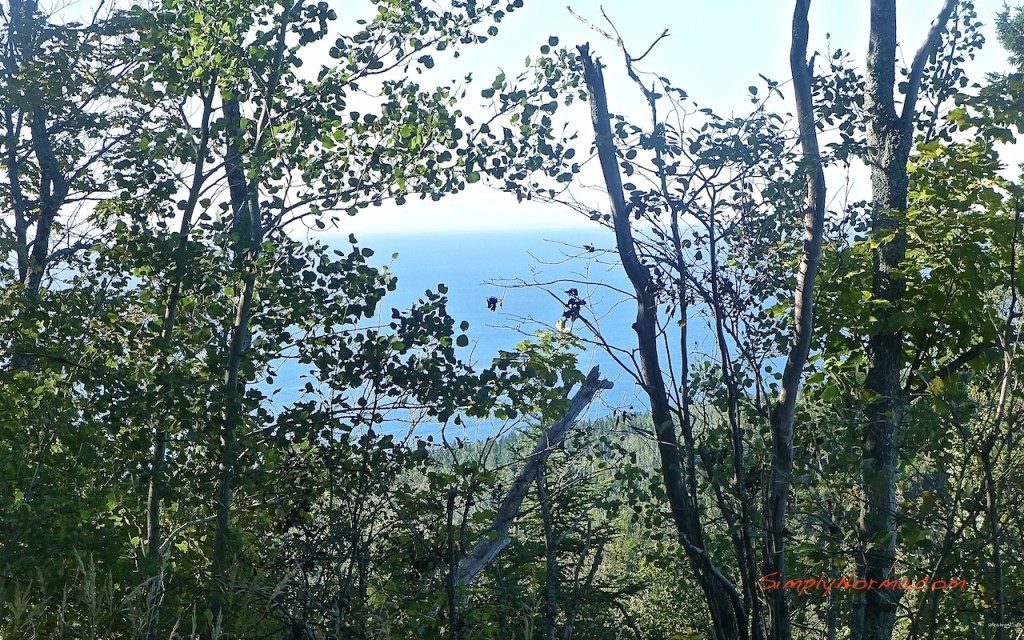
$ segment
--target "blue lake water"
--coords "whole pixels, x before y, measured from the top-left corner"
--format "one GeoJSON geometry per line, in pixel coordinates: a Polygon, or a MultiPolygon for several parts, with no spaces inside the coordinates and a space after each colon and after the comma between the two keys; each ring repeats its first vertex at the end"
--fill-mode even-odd
{"type": "MultiPolygon", "coordinates": [[[[411,234],[359,234],[358,244],[375,250],[370,262],[377,266],[389,265],[398,280],[398,289],[386,297],[381,309],[382,318],[390,318],[391,308],[406,308],[428,289],[437,291],[440,282],[448,286],[449,312],[456,321],[469,321],[470,346],[462,351],[463,358],[483,368],[496,356],[499,349],[510,350],[538,329],[552,329],[561,318],[565,307],[551,292],[565,299],[567,290],[575,287],[586,304],[582,314],[599,327],[607,342],[628,349],[618,357],[627,359],[636,339],[631,327],[636,315],[635,301],[627,297],[630,286],[611,249],[615,243],[611,232],[595,226],[591,229],[411,234]],[[487,299],[493,296],[501,301],[496,311],[488,310],[487,299]]],[[[636,383],[604,349],[591,345],[579,355],[579,367],[584,373],[597,364],[605,377],[613,381],[616,387],[603,393],[587,414],[591,418],[607,415],[616,409],[644,410],[646,404],[636,383]]],[[[570,329],[585,341],[593,336],[578,320],[570,329]]],[[[699,345],[707,339],[707,330],[691,330],[691,341],[699,345]]],[[[482,435],[494,431],[493,425],[470,425],[482,435]]],[[[330,243],[343,250],[347,245],[347,236],[330,243]]],[[[287,388],[276,400],[288,400],[287,388]]],[[[295,390],[302,386],[296,379],[295,390]]]]}

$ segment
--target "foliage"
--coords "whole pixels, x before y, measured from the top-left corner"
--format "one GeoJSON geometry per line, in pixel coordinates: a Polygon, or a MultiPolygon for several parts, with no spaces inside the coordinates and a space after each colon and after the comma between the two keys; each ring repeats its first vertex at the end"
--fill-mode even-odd
{"type": "MultiPolygon", "coordinates": [[[[488,41],[522,1],[375,0],[349,25],[326,2],[169,0],[101,10],[81,22],[58,21],[33,0],[10,0],[0,13],[1,202],[8,212],[0,227],[0,638],[701,638],[723,628],[715,596],[725,594],[741,633],[757,637],[768,629],[761,573],[769,555],[766,501],[776,466],[773,400],[780,394],[804,241],[805,184],[813,169],[797,151],[797,123],[783,114],[784,84],[762,76],[749,87],[750,113],[727,118],[697,104],[667,77],[644,73],[618,36],[609,34],[649,112],[611,115],[609,126],[630,236],[613,247],[580,247],[592,261],[635,257],[649,284],[635,294],[656,330],[654,350],[610,343],[601,329],[602,312],[573,289],[551,291],[566,307],[561,321],[479,367],[466,362],[471,327],[450,315],[444,283],[400,309],[389,304],[399,282],[357,238],[297,239],[307,231],[345,227],[348,216],[415,197],[435,200],[485,182],[525,199],[561,202],[605,229],[623,229],[579,188],[593,160],[568,123],[592,100],[582,66],[588,50],[566,49],[551,35],[520,74],[501,72],[479,89],[432,84],[433,68],[488,41]],[[583,381],[575,356],[588,343],[604,348],[649,388],[656,377],[666,389],[667,421],[623,411],[580,428],[546,460],[512,528],[510,542],[469,587],[455,583],[459,561],[486,536],[509,487],[547,427],[566,413],[572,388],[583,381]],[[473,442],[454,434],[481,420],[501,425],[496,437],[473,442]],[[487,118],[468,114],[467,95],[492,102],[487,118]],[[653,353],[662,360],[654,378],[643,361],[653,353]],[[310,69],[318,46],[331,62],[310,69]],[[679,527],[684,506],[696,528],[679,527]]],[[[969,590],[908,592],[901,597],[895,637],[1005,637],[1021,614],[1020,451],[1021,181],[1003,163],[1024,128],[1020,72],[973,83],[962,67],[984,41],[971,3],[962,2],[922,72],[920,108],[912,113],[907,207],[880,213],[878,200],[830,201],[816,294],[815,331],[796,409],[785,545],[787,576],[836,578],[858,572],[865,551],[894,542],[898,576],[967,579],[969,590]],[[864,426],[880,398],[866,383],[881,335],[898,339],[900,401],[895,528],[871,539],[860,504],[874,468],[864,452],[864,426]],[[891,300],[877,294],[880,251],[904,244],[899,266],[885,273],[906,290],[891,300]]],[[[869,83],[842,50],[812,66],[818,133],[829,179],[874,166],[869,83]]],[[[858,637],[858,593],[790,593],[793,637],[858,637]]],[[[999,39],[1021,67],[1021,10],[1006,8],[996,21],[999,39]]]]}

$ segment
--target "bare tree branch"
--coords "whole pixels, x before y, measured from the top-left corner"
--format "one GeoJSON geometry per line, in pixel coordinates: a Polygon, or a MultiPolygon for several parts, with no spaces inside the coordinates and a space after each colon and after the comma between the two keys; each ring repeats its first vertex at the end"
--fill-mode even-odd
{"type": "Polygon", "coordinates": [[[912,120],[915,116],[916,105],[925,67],[929,58],[937,46],[942,32],[945,28],[947,23],[959,0],[945,0],[944,4],[936,18],[932,22],[925,40],[915,55],[908,80],[908,85],[901,117],[901,125],[905,135],[909,134],[913,124],[912,120]]]}

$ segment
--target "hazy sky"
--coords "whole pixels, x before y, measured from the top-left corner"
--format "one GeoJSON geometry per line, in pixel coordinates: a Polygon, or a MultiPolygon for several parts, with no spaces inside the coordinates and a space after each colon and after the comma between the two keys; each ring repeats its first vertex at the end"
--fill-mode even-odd
{"type": "MultiPolygon", "coordinates": [[[[722,114],[746,114],[750,107],[747,86],[763,85],[759,73],[779,82],[789,102],[789,55],[792,0],[569,0],[574,11],[592,22],[603,26],[602,5],[632,51],[641,52],[666,28],[669,32],[639,67],[667,77],[688,93],[691,99],[722,114]]],[[[525,0],[525,6],[508,15],[499,26],[499,35],[483,45],[468,46],[459,60],[443,54],[435,54],[436,67],[421,83],[460,84],[468,72],[475,78],[462,109],[482,113],[485,105],[479,93],[501,69],[511,79],[524,69],[524,58],[537,55],[538,49],[553,34],[568,48],[587,41],[606,64],[611,111],[635,115],[635,122],[646,123],[645,104],[636,87],[625,76],[617,48],[571,15],[562,0],[525,0]]],[[[346,219],[338,232],[415,232],[494,229],[562,228],[588,225],[588,221],[563,206],[516,202],[514,197],[487,187],[482,182],[437,203],[410,199],[406,206],[385,205],[346,219]]],[[[863,60],[867,44],[867,0],[812,0],[810,51],[842,48],[851,52],[858,63],[863,60]]],[[[911,59],[943,0],[898,0],[899,37],[903,59],[911,59]]],[[[989,43],[970,67],[972,79],[982,80],[984,72],[1010,70],[991,27],[1002,0],[975,0],[989,43]]],[[[371,16],[375,9],[368,0],[328,0],[340,17],[334,28],[351,32],[356,29],[355,19],[371,16]]],[[[66,19],[92,13],[98,0],[56,0],[66,19]]],[[[580,133],[581,152],[592,138],[588,113],[582,104],[573,113],[571,127],[580,133]]],[[[326,54],[333,37],[310,48],[307,70],[332,61],[326,54]]],[[[789,110],[787,105],[775,104],[778,111],[789,110]]]]}
{"type": "MultiPolygon", "coordinates": [[[[570,4],[577,13],[602,25],[600,5],[614,22],[631,49],[641,51],[666,28],[670,33],[643,63],[643,68],[668,77],[695,100],[719,113],[743,114],[750,108],[747,86],[761,83],[759,72],[784,84],[783,91],[788,94],[790,29],[793,2],[784,0],[606,0],[576,0],[570,4]]],[[[638,114],[638,122],[644,122],[643,102],[636,89],[621,72],[620,55],[611,43],[575,19],[561,1],[525,0],[525,5],[501,22],[499,35],[484,45],[473,46],[459,61],[436,56],[439,83],[461,77],[468,71],[473,71],[477,87],[466,97],[480,103],[479,92],[501,67],[511,77],[522,69],[525,57],[536,53],[549,35],[556,35],[566,47],[588,41],[609,66],[606,71],[612,111],[638,114]]],[[[446,198],[438,203],[413,201],[402,207],[389,206],[368,210],[345,222],[344,232],[394,230],[418,232],[458,229],[555,228],[588,224],[577,214],[557,205],[516,203],[515,198],[477,183],[458,196],[446,198]]],[[[859,63],[863,59],[867,43],[868,2],[845,0],[814,0],[810,14],[811,50],[841,47],[851,52],[859,63]]],[[[898,3],[899,37],[902,54],[907,61],[914,56],[942,0],[903,0],[898,3]]],[[[976,4],[989,42],[972,66],[972,77],[981,81],[984,71],[1009,70],[991,25],[1002,3],[997,0],[979,0],[976,4]]],[[[579,110],[573,123],[584,141],[591,139],[587,111],[579,110]]],[[[342,19],[354,0],[335,0],[342,19]]]]}

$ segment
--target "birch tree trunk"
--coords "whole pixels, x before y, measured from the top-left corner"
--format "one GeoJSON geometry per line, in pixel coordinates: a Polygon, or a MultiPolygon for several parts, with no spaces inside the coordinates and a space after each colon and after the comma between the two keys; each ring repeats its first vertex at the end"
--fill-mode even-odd
{"type": "MultiPolygon", "coordinates": [[[[807,185],[804,219],[805,231],[801,261],[797,273],[793,315],[794,334],[793,343],[784,367],[781,387],[770,417],[772,440],[772,467],[765,508],[765,574],[785,575],[786,522],[793,465],[794,417],[803,371],[809,356],[814,323],[813,295],[820,261],[826,205],[826,189],[822,161],[819,150],[812,94],[812,70],[807,60],[809,0],[797,0],[792,22],[792,41],[790,57],[801,146],[807,185]]],[[[767,590],[769,637],[773,640],[788,640],[793,637],[786,589],[767,590]]]]}

